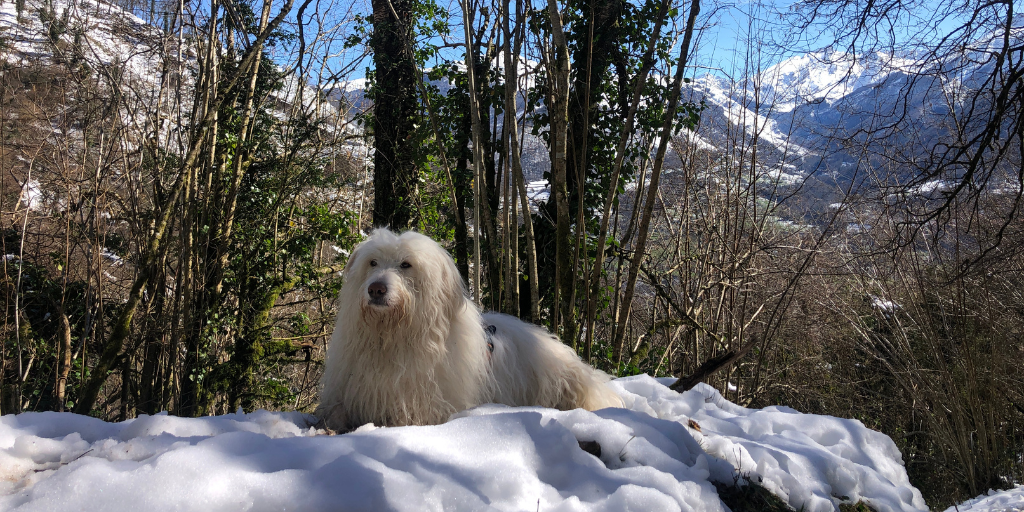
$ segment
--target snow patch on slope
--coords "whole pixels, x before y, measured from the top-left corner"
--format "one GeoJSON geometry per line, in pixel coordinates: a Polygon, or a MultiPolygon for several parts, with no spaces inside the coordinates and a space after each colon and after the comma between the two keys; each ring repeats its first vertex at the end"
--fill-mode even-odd
{"type": "Polygon", "coordinates": [[[881,83],[893,71],[910,68],[918,64],[915,60],[901,58],[879,52],[857,56],[841,52],[815,52],[791,57],[763,71],[759,76],[773,94],[769,96],[774,103],[774,109],[780,113],[791,112],[798,104],[823,101],[831,104],[860,88],[881,83]]]}
{"type": "Polygon", "coordinates": [[[988,493],[966,501],[953,507],[949,507],[945,512],[1020,512],[1024,511],[1024,485],[1018,485],[1011,489],[1000,491],[990,490],[988,493]]]}
{"type": "MultiPolygon", "coordinates": [[[[803,156],[811,153],[805,148],[800,146],[790,139],[789,135],[780,129],[778,121],[760,113],[749,109],[744,103],[748,100],[746,91],[742,90],[741,85],[733,84],[713,76],[709,75],[694,80],[694,88],[699,94],[703,93],[703,99],[707,102],[720,107],[724,118],[730,125],[740,128],[745,137],[766,142],[788,154],[798,156],[803,156]]],[[[765,109],[765,113],[770,113],[772,109],[765,109]]]]}

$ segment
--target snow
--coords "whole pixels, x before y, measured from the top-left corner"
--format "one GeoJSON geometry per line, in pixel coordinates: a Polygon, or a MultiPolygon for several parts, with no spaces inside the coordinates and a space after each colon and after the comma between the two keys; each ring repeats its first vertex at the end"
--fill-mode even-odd
{"type": "Polygon", "coordinates": [[[880,310],[886,312],[893,312],[901,308],[900,305],[892,301],[873,295],[869,294],[869,298],[871,302],[872,307],[880,310]]]}
{"type": "Polygon", "coordinates": [[[783,164],[771,169],[767,170],[766,174],[770,181],[772,183],[783,186],[789,186],[797,184],[804,180],[803,176],[799,174],[787,173],[786,170],[796,171],[795,166],[788,164],[783,164]]]}
{"type": "Polygon", "coordinates": [[[42,206],[42,191],[40,181],[32,179],[25,183],[22,192],[21,202],[30,210],[39,210],[42,206]]]}
{"type": "Polygon", "coordinates": [[[897,448],[887,436],[864,427],[859,421],[803,414],[784,407],[747,409],[731,403],[706,384],[679,395],[665,386],[670,380],[639,376],[619,379],[611,383],[626,403],[626,409],[560,411],[487,405],[459,413],[444,425],[389,428],[363,427],[349,435],[331,436],[309,426],[312,417],[300,413],[259,411],[201,418],[180,418],[163,414],[114,423],[68,413],[29,413],[0,417],[0,510],[145,510],[149,511],[324,510],[524,510],[607,511],[644,510],[725,512],[712,482],[734,483],[738,477],[757,481],[796,508],[811,512],[835,510],[839,502],[863,500],[881,511],[927,511],[920,493],[910,485],[897,448]],[[601,448],[599,457],[580,449],[580,442],[596,441],[601,448]]]}
{"type": "MultiPolygon", "coordinates": [[[[69,29],[61,38],[71,40],[71,29],[79,28],[83,30],[83,50],[87,59],[106,64],[120,63],[133,77],[148,83],[156,83],[159,78],[159,66],[154,66],[153,61],[162,35],[159,30],[133,14],[111,4],[101,1],[80,0],[76,2],[65,0],[56,0],[51,3],[57,17],[69,10],[69,29]]],[[[44,5],[42,1],[28,1],[19,21],[15,2],[0,4],[0,25],[10,36],[11,53],[5,56],[5,60],[15,59],[32,60],[51,53],[45,28],[38,18],[37,10],[44,5]]]]}
{"type": "Polygon", "coordinates": [[[542,203],[547,201],[550,195],[550,189],[548,180],[544,179],[531,181],[526,184],[527,194],[528,198],[535,203],[542,203]]]}
{"type": "MultiPolygon", "coordinates": [[[[900,454],[893,441],[883,434],[866,428],[857,420],[803,414],[786,407],[770,407],[760,410],[743,408],[726,400],[713,388],[702,384],[688,392],[678,395],[648,377],[619,379],[616,384],[624,388],[627,407],[673,421],[694,420],[701,428],[700,432],[690,431],[709,456],[728,463],[727,469],[759,480],[763,486],[788,502],[795,509],[810,512],[834,510],[840,498],[853,501],[862,500],[880,510],[900,511],[927,510],[920,492],[910,485],[900,454]]],[[[729,474],[720,472],[711,476],[715,481],[728,481],[729,474]]]]}
{"type": "MultiPolygon", "coordinates": [[[[67,52],[74,51],[91,70],[103,70],[103,88],[118,87],[124,96],[124,102],[117,114],[126,126],[143,126],[152,121],[149,116],[157,107],[165,48],[171,54],[176,43],[172,34],[166,34],[132,13],[102,0],[50,0],[49,4],[43,0],[25,0],[23,12],[18,16],[16,2],[0,2],[0,28],[7,46],[6,51],[0,54],[0,62],[17,67],[29,64],[51,64],[58,60],[54,57],[55,43],[50,41],[48,28],[40,19],[39,10],[52,6],[54,15],[59,18],[67,16],[68,25],[56,44],[67,52]]],[[[178,126],[165,117],[159,138],[165,140],[177,134],[178,126]]],[[[66,138],[75,136],[80,130],[73,126],[70,131],[53,124],[53,134],[66,138]]],[[[187,89],[192,79],[192,74],[186,71],[180,78],[187,89]]],[[[125,140],[126,148],[135,148],[138,140],[125,140]]],[[[187,101],[182,107],[187,110],[189,106],[187,101]]],[[[171,74],[176,74],[172,66],[171,74]]]]}
{"type": "Polygon", "coordinates": [[[858,223],[848,223],[846,228],[846,232],[852,234],[857,234],[869,232],[872,228],[872,226],[868,224],[858,223]]]}
{"type": "Polygon", "coordinates": [[[880,84],[894,71],[913,69],[917,62],[912,59],[902,58],[880,52],[858,55],[832,51],[823,51],[811,53],[795,55],[763,71],[760,76],[775,94],[770,97],[779,113],[789,112],[801,103],[823,101],[831,104],[860,88],[880,84]]]}
{"type": "Polygon", "coordinates": [[[105,247],[101,247],[100,252],[101,256],[106,260],[113,266],[119,266],[123,265],[123,259],[111,250],[105,247]]]}
{"type": "Polygon", "coordinates": [[[1020,512],[1024,511],[1024,485],[1017,485],[1012,489],[1001,491],[989,490],[988,493],[966,501],[958,505],[947,508],[944,512],[1020,512]]]}
{"type": "Polygon", "coordinates": [[[679,137],[697,149],[705,151],[714,151],[718,148],[702,136],[688,128],[685,128],[679,132],[679,137]]]}
{"type": "MultiPolygon", "coordinates": [[[[313,87],[308,84],[306,80],[301,80],[293,74],[287,74],[283,79],[282,90],[271,92],[271,96],[285,104],[298,104],[300,100],[304,111],[313,115],[316,120],[331,120],[338,115],[338,110],[329,98],[313,87]]],[[[361,127],[347,118],[341,124],[340,129],[352,133],[361,133],[361,127]]],[[[283,111],[275,110],[275,115],[286,120],[288,116],[283,111]]],[[[330,123],[324,123],[325,129],[333,129],[330,123]]]]}
{"type": "MultiPolygon", "coordinates": [[[[789,134],[782,131],[779,126],[778,121],[747,108],[744,103],[751,98],[744,98],[749,93],[743,90],[740,84],[724,83],[718,78],[711,75],[698,78],[694,82],[694,87],[703,93],[704,100],[721,108],[724,119],[733,126],[741,128],[745,136],[771,144],[777,148],[793,155],[800,156],[811,154],[808,150],[789,138],[789,134]]],[[[764,109],[767,113],[773,109],[764,109]]]]}
{"type": "Polygon", "coordinates": [[[946,181],[940,180],[931,180],[921,184],[913,189],[912,191],[920,195],[930,195],[934,193],[948,190],[951,186],[946,181]]]}

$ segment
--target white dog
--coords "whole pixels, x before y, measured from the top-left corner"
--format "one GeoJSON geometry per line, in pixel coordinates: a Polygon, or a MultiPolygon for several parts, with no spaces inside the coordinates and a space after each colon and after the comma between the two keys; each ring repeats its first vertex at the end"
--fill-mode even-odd
{"type": "Polygon", "coordinates": [[[370,422],[388,426],[439,424],[456,412],[488,402],[522,406],[533,405],[563,409],[621,407],[622,401],[606,384],[611,377],[582,362],[577,355],[547,331],[507,315],[494,313],[482,314],[466,295],[465,286],[450,255],[429,237],[409,231],[399,236],[386,229],[377,229],[353,251],[344,272],[344,284],[338,299],[338,316],[326,358],[318,416],[332,429],[348,430],[370,422]]]}

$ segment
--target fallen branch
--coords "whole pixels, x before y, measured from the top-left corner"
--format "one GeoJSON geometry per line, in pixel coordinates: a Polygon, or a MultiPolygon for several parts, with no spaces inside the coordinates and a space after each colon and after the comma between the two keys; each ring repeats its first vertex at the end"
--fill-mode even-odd
{"type": "Polygon", "coordinates": [[[730,350],[704,362],[689,376],[679,378],[676,382],[669,386],[672,390],[680,392],[690,390],[697,384],[704,381],[710,376],[719,371],[730,367],[747,354],[756,345],[758,341],[756,337],[752,337],[751,341],[736,350],[730,350]]]}

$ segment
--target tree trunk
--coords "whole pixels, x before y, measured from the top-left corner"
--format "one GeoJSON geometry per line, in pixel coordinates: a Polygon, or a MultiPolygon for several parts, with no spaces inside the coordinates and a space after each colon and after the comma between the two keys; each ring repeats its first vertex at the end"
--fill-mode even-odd
{"type": "Polygon", "coordinates": [[[480,242],[482,230],[480,225],[485,222],[481,215],[488,206],[485,202],[484,175],[481,120],[479,102],[477,97],[475,55],[475,46],[472,34],[472,15],[468,0],[462,0],[460,4],[463,12],[465,59],[467,76],[473,146],[474,198],[474,266],[472,288],[473,297],[478,306],[482,304],[482,293],[480,281],[481,269],[482,264],[480,242]]]}
{"type": "Polygon", "coordinates": [[[245,308],[250,310],[245,314],[249,319],[242,324],[246,327],[239,337],[231,361],[228,363],[232,370],[228,384],[229,406],[232,411],[240,406],[245,412],[252,412],[254,405],[254,374],[263,355],[265,341],[270,338],[271,312],[281,295],[291,290],[300,281],[297,276],[280,281],[263,294],[261,299],[245,308]]]}
{"type": "MultiPolygon", "coordinates": [[[[516,98],[518,91],[518,58],[522,43],[521,31],[517,31],[514,38],[509,26],[510,12],[510,0],[504,0],[503,30],[506,41],[504,54],[505,74],[505,115],[509,136],[508,174],[517,193],[524,222],[525,242],[524,252],[527,263],[529,294],[529,318],[534,323],[540,323],[539,302],[539,278],[534,230],[520,157],[520,150],[518,132],[516,98]]],[[[518,218],[513,214],[512,224],[514,228],[515,258],[518,258],[518,218]]],[[[518,263],[515,267],[516,288],[519,288],[518,263]]],[[[521,3],[517,1],[517,19],[520,19],[521,3]]]]}
{"type": "Polygon", "coordinates": [[[395,230],[404,230],[414,225],[416,214],[418,171],[416,156],[419,151],[414,129],[418,119],[417,84],[418,77],[412,51],[413,0],[372,0],[374,32],[370,40],[374,55],[375,74],[373,87],[374,175],[374,193],[373,222],[374,226],[388,226],[395,230]]]}
{"type": "Polygon", "coordinates": [[[583,359],[589,361],[592,355],[592,350],[597,304],[599,297],[601,277],[604,269],[605,252],[612,206],[617,195],[619,178],[627,144],[633,133],[636,115],[647,77],[654,64],[653,54],[669,7],[669,1],[664,1],[661,6],[650,41],[644,55],[640,71],[635,81],[629,107],[617,146],[611,175],[607,185],[607,192],[603,208],[594,262],[588,284],[587,309],[585,322],[586,330],[586,339],[583,359]]]}
{"type": "MultiPolygon", "coordinates": [[[[229,397],[229,407],[233,410],[240,406],[244,411],[251,412],[254,407],[256,395],[254,375],[263,356],[266,343],[271,339],[272,318],[271,314],[280,297],[294,289],[301,281],[300,276],[276,277],[274,285],[265,291],[259,299],[244,307],[242,329],[231,360],[225,365],[229,372],[227,385],[229,397]]],[[[319,267],[314,272],[321,275],[342,271],[343,265],[319,267]]],[[[254,281],[252,288],[260,287],[260,283],[254,281]]]]}
{"type": "Polygon", "coordinates": [[[466,111],[460,120],[460,127],[455,134],[455,142],[458,148],[458,154],[453,181],[457,219],[455,227],[455,250],[456,262],[460,275],[464,282],[470,282],[469,267],[469,243],[468,224],[466,214],[466,203],[470,195],[470,185],[471,181],[469,167],[472,157],[471,149],[469,144],[471,136],[471,120],[469,116],[469,98],[467,94],[465,107],[466,111]]]}
{"type": "Polygon", "coordinates": [[[699,0],[692,0],[691,7],[680,52],[679,59],[669,95],[669,101],[665,112],[659,144],[651,173],[651,179],[647,192],[647,196],[637,233],[638,237],[630,263],[625,292],[622,301],[619,305],[618,322],[613,343],[613,363],[618,365],[621,359],[625,329],[628,322],[637,278],[639,272],[641,259],[645,256],[646,244],[649,232],[650,221],[658,190],[660,176],[668,143],[672,139],[673,126],[679,102],[683,75],[687,61],[689,47],[699,9],[699,0]]]}
{"type": "Polygon", "coordinates": [[[578,291],[576,276],[586,275],[586,271],[579,268],[585,257],[585,237],[586,231],[584,185],[588,179],[588,141],[593,112],[601,99],[591,84],[599,84],[613,59],[619,42],[619,24],[622,8],[621,0],[591,0],[580,8],[585,21],[579,32],[587,35],[576,54],[573,66],[575,77],[569,100],[566,164],[569,203],[576,206],[576,234],[573,245],[572,280],[566,283],[571,293],[562,297],[569,297],[567,302],[572,308],[573,317],[563,327],[563,340],[576,349],[579,330],[575,315],[578,291]]]}
{"type": "MultiPolygon", "coordinates": [[[[211,116],[208,138],[199,143],[205,145],[203,153],[208,161],[195,167],[216,169],[216,175],[211,177],[195,168],[195,177],[197,181],[193,187],[192,202],[185,203],[187,209],[194,214],[195,224],[187,226],[191,237],[190,250],[186,257],[192,260],[190,267],[193,272],[187,276],[192,279],[191,298],[185,305],[189,310],[184,335],[185,351],[182,388],[177,413],[182,416],[193,417],[199,414],[202,375],[200,353],[204,344],[203,337],[212,309],[210,285],[213,274],[208,268],[216,260],[210,230],[199,228],[214,225],[212,208],[221,206],[223,157],[217,166],[216,142],[219,128],[219,110],[216,106],[221,93],[217,85],[220,69],[216,25],[211,23],[207,37],[207,50],[203,65],[203,114],[211,116]],[[200,189],[207,191],[205,204],[201,203],[200,189]],[[205,184],[198,179],[205,174],[205,184]]],[[[218,13],[219,0],[211,0],[211,12],[218,13]]]]}
{"type": "Polygon", "coordinates": [[[566,161],[568,110],[569,56],[567,44],[556,0],[547,0],[548,14],[552,27],[552,36],[550,52],[547,63],[549,72],[551,133],[550,137],[551,157],[550,186],[556,209],[556,243],[555,292],[552,310],[553,315],[552,330],[559,334],[561,325],[572,322],[574,307],[569,301],[574,277],[570,270],[571,264],[570,238],[571,234],[566,161]]]}
{"type": "Polygon", "coordinates": [[[146,330],[147,334],[142,346],[143,364],[139,381],[137,407],[142,413],[151,415],[160,411],[155,390],[158,389],[157,375],[160,360],[164,352],[165,327],[168,320],[165,315],[166,287],[162,285],[166,279],[166,258],[162,258],[157,267],[154,282],[159,284],[154,287],[154,294],[150,308],[152,320],[150,327],[146,330]]]}
{"type": "Polygon", "coordinates": [[[622,11],[622,0],[590,0],[588,4],[581,6],[581,13],[585,18],[582,33],[589,34],[574,56],[573,68],[575,73],[569,104],[569,110],[567,168],[571,172],[568,185],[570,196],[578,194],[581,182],[585,183],[587,176],[586,172],[588,148],[587,144],[592,115],[600,101],[599,94],[594,89],[591,84],[599,84],[614,59],[619,41],[619,21],[622,11]]]}
{"type": "Polygon", "coordinates": [[[60,329],[60,344],[58,354],[58,367],[56,389],[56,394],[59,412],[63,412],[65,407],[66,390],[66,386],[71,367],[72,359],[71,346],[72,336],[70,322],[61,304],[58,310],[61,324],[60,329]]]}
{"type": "MultiPolygon", "coordinates": [[[[92,408],[106,379],[130,332],[132,320],[152,276],[150,270],[165,249],[164,237],[173,212],[177,211],[178,198],[187,186],[190,171],[197,161],[208,132],[214,121],[223,98],[218,97],[198,122],[187,154],[179,167],[178,175],[163,203],[158,207],[159,217],[152,222],[150,238],[144,251],[139,273],[136,277],[123,310],[115,322],[109,338],[104,343],[99,357],[88,381],[83,388],[74,412],[87,415],[92,408]]],[[[241,59],[238,69],[248,69],[257,55],[254,50],[259,49],[291,10],[295,0],[287,0],[279,13],[256,38],[252,46],[241,59]]],[[[242,76],[237,74],[223,85],[225,90],[233,90],[242,76]]]]}

